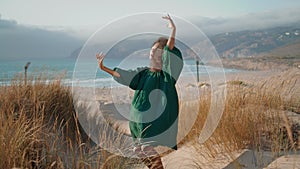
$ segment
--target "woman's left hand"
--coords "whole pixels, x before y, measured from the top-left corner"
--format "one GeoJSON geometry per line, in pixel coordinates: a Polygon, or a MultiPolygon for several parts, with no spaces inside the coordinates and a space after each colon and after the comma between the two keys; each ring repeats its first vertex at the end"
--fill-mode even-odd
{"type": "Polygon", "coordinates": [[[176,28],[174,23],[172,19],[168,13],[167,15],[162,17],[164,19],[165,19],[169,21],[168,27],[172,28],[170,29],[175,29],[176,28]]]}

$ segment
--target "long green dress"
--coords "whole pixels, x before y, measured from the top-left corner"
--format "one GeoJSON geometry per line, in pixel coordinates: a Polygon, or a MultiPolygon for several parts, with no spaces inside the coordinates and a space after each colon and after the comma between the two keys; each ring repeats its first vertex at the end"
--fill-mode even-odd
{"type": "Polygon", "coordinates": [[[162,56],[162,71],[158,72],[151,72],[148,67],[138,68],[135,70],[125,70],[118,68],[113,69],[120,74],[120,78],[114,77],[116,81],[124,85],[128,86],[135,91],[131,106],[129,127],[134,141],[138,144],[148,144],[154,146],[160,145],[169,147],[177,150],[176,142],[178,127],[178,114],[179,108],[177,92],[175,86],[177,79],[178,79],[183,67],[182,55],[179,49],[175,47],[171,50],[165,45],[162,56]]]}

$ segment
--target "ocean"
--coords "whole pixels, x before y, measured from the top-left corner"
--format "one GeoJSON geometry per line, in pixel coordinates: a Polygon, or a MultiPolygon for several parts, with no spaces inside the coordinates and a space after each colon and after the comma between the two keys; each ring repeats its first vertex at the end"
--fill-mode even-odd
{"type": "MultiPolygon", "coordinates": [[[[97,60],[84,61],[84,63],[76,63],[76,59],[66,58],[62,58],[58,59],[54,58],[55,59],[28,59],[1,61],[0,66],[0,85],[11,85],[11,80],[24,75],[26,62],[31,62],[27,70],[27,75],[28,79],[36,79],[42,75],[46,76],[47,81],[51,81],[56,79],[60,77],[63,84],[69,86],[74,85],[78,85],[82,87],[114,87],[120,85],[114,81],[110,75],[102,71],[96,66],[97,60]],[[76,80],[73,79],[74,71],[76,71],[76,80]],[[94,72],[88,71],[86,70],[91,70],[91,66],[94,67],[94,72]],[[91,79],[90,73],[95,74],[91,79]],[[78,64],[80,64],[80,69],[78,69],[78,64]],[[79,79],[80,83],[76,83],[79,79]],[[89,74],[89,76],[85,75],[89,74]]],[[[104,62],[105,66],[112,68],[116,67],[120,67],[126,69],[134,69],[138,67],[143,67],[149,65],[149,59],[143,59],[125,60],[105,58],[104,62]]],[[[184,60],[184,68],[180,76],[192,76],[196,77],[197,71],[196,64],[195,60],[187,59],[189,60],[184,60]]],[[[227,73],[240,71],[235,69],[225,69],[211,66],[199,65],[199,75],[207,75],[207,72],[222,73],[223,71],[227,73]]]]}

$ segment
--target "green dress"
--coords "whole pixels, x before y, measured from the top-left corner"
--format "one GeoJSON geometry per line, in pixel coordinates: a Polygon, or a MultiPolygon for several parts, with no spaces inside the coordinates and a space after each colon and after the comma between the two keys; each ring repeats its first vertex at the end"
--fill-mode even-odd
{"type": "Polygon", "coordinates": [[[171,50],[165,45],[162,57],[162,71],[158,72],[151,72],[148,67],[138,68],[135,70],[125,70],[118,68],[113,69],[120,74],[120,78],[114,77],[116,81],[124,85],[128,86],[135,91],[131,106],[129,127],[134,141],[138,144],[149,144],[153,146],[159,146],[157,145],[167,146],[174,149],[177,149],[176,142],[178,127],[178,114],[179,108],[177,92],[175,86],[177,80],[182,70],[183,66],[182,54],[179,49],[175,47],[171,50]]]}

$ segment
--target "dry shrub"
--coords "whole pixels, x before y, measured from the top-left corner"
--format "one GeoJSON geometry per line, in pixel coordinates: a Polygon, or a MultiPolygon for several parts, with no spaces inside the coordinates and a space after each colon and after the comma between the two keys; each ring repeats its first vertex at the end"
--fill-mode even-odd
{"type": "MultiPolygon", "coordinates": [[[[112,154],[94,144],[84,132],[78,122],[77,115],[73,106],[73,98],[70,88],[62,85],[59,77],[51,81],[47,81],[47,75],[42,74],[38,77],[30,77],[25,86],[22,76],[17,76],[12,80],[10,85],[0,87],[0,146],[0,168],[101,168],[127,168],[134,163],[141,164],[136,160],[117,156],[117,158],[112,154]],[[108,162],[115,165],[108,165],[104,166],[102,165],[108,162]]],[[[108,137],[103,141],[115,143],[108,137]]],[[[123,141],[119,139],[116,135],[114,141],[123,141]]],[[[105,133],[105,126],[103,126],[102,133],[105,133]]]]}
{"type": "MultiPolygon", "coordinates": [[[[291,144],[287,136],[284,122],[281,116],[288,110],[292,110],[296,113],[300,106],[299,97],[299,87],[294,84],[299,84],[299,70],[291,70],[274,77],[272,77],[263,82],[256,82],[249,84],[243,81],[236,80],[227,82],[226,86],[227,90],[226,101],[224,107],[224,111],[220,122],[217,128],[211,137],[204,144],[204,146],[207,151],[203,152],[203,146],[199,149],[199,153],[207,153],[209,156],[214,157],[220,153],[229,154],[235,151],[247,148],[255,150],[266,150],[274,152],[274,154],[278,154],[283,151],[287,151],[292,149],[291,144]]],[[[183,144],[193,141],[197,143],[198,137],[201,131],[211,104],[211,94],[209,90],[201,94],[201,97],[198,103],[199,109],[198,115],[195,123],[192,129],[186,138],[184,139],[183,144]]],[[[185,108],[185,111],[194,110],[194,107],[185,108]]],[[[184,115],[180,118],[189,118],[188,116],[184,115]]],[[[184,122],[188,120],[180,120],[184,122]]],[[[186,103],[180,103],[183,105],[186,103]]],[[[183,126],[185,124],[179,124],[183,126]]]]}
{"type": "MultiPolygon", "coordinates": [[[[22,75],[11,81],[11,85],[0,87],[0,156],[0,168],[118,168],[124,168],[141,167],[142,165],[138,160],[115,155],[94,144],[85,134],[79,124],[73,105],[73,98],[69,87],[63,86],[59,79],[48,82],[45,74],[38,77],[31,77],[25,86],[22,75]]],[[[276,154],[281,151],[290,149],[288,140],[284,131],[280,114],[285,110],[298,111],[300,106],[299,101],[299,74],[297,70],[292,72],[288,72],[258,85],[248,84],[241,81],[232,81],[227,84],[227,93],[224,112],[221,120],[216,130],[212,136],[204,145],[209,155],[213,157],[220,153],[229,154],[234,151],[246,148],[270,150],[276,154]]],[[[184,138],[180,145],[197,141],[211,104],[211,95],[208,89],[201,93],[201,99],[193,102],[180,101],[181,111],[179,123],[179,135],[183,136],[186,132],[190,130],[189,134],[184,138]],[[191,112],[196,113],[196,120],[191,130],[184,127],[185,123],[189,123],[191,112]]],[[[103,124],[98,128],[103,133],[101,142],[109,143],[113,146],[126,144],[120,135],[107,132],[107,127],[103,124]]]]}

